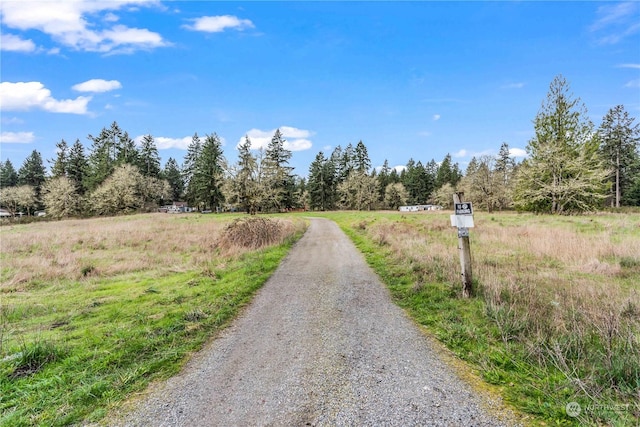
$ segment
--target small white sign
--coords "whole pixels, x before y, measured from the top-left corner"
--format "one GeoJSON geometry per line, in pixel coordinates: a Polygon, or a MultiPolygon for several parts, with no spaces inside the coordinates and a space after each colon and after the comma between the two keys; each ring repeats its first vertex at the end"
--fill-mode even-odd
{"type": "Polygon", "coordinates": [[[464,228],[473,228],[474,226],[473,216],[467,215],[450,215],[451,222],[451,226],[453,227],[464,228]]]}
{"type": "Polygon", "coordinates": [[[464,202],[462,203],[455,203],[454,206],[454,211],[456,215],[472,215],[473,213],[472,203],[470,202],[464,202]]]}

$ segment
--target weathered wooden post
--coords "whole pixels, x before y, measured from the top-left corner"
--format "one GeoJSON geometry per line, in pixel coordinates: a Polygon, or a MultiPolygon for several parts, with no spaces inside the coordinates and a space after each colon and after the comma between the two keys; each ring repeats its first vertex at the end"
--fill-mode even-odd
{"type": "Polygon", "coordinates": [[[458,246],[462,273],[461,274],[463,290],[462,294],[465,299],[472,295],[472,273],[471,256],[469,236],[469,228],[474,227],[473,218],[473,211],[471,202],[463,202],[463,193],[455,193],[453,196],[455,214],[451,216],[451,225],[457,227],[458,235],[458,246]]]}

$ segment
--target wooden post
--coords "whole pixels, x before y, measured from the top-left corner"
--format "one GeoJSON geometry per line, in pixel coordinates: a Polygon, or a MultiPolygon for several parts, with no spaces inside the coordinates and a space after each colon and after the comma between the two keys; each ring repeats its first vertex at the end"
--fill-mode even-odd
{"type": "MultiPolygon", "coordinates": [[[[458,228],[458,246],[462,273],[461,274],[463,290],[461,295],[465,298],[469,298],[472,294],[472,273],[471,256],[469,236],[468,229],[466,228],[462,229],[458,228]]],[[[455,193],[453,196],[454,203],[463,203],[463,193],[455,193]]]]}

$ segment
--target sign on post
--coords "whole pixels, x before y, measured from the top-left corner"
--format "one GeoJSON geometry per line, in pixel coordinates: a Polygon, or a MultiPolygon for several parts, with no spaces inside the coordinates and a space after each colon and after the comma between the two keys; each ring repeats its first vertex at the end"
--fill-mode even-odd
{"type": "Polygon", "coordinates": [[[469,228],[474,227],[473,218],[473,210],[471,202],[462,202],[463,193],[457,193],[453,195],[454,207],[454,215],[450,216],[452,226],[457,227],[459,244],[458,245],[462,272],[461,274],[463,289],[463,297],[470,297],[472,292],[472,280],[471,257],[469,238],[469,228]]]}
{"type": "Polygon", "coordinates": [[[462,203],[454,203],[454,209],[455,215],[473,215],[472,203],[470,202],[464,202],[462,203]]]}

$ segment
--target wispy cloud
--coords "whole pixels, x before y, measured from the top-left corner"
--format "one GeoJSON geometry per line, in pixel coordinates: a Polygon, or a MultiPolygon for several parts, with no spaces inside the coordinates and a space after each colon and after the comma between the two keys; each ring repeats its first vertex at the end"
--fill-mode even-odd
{"type": "MultiPolygon", "coordinates": [[[[303,151],[311,148],[313,144],[309,138],[315,134],[311,131],[288,126],[283,126],[279,128],[285,140],[284,148],[293,151],[303,151]]],[[[245,133],[251,141],[251,148],[253,149],[266,148],[271,141],[276,129],[270,130],[262,130],[254,128],[245,133]]],[[[245,137],[243,136],[238,142],[239,145],[245,142],[245,137]]]]}
{"type": "Polygon", "coordinates": [[[92,79],[81,83],[77,84],[72,87],[73,90],[81,92],[86,92],[99,93],[106,92],[122,88],[122,86],[120,82],[116,80],[109,80],[109,81],[101,79],[92,79]]]}
{"type": "Polygon", "coordinates": [[[87,114],[87,110],[88,102],[93,98],[90,96],[80,96],[76,99],[58,100],[52,97],[51,91],[39,82],[2,82],[0,85],[0,107],[2,111],[25,111],[33,109],[39,109],[50,112],[56,113],[87,114]]]}
{"type": "Polygon", "coordinates": [[[638,16],[640,9],[640,3],[633,1],[613,4],[605,4],[599,7],[596,13],[597,17],[593,24],[589,25],[589,31],[596,35],[599,44],[615,44],[632,35],[640,32],[640,23],[638,16]]]}
{"type": "Polygon", "coordinates": [[[235,16],[227,15],[220,16],[205,16],[191,20],[192,24],[186,25],[182,27],[189,30],[213,33],[223,32],[228,29],[242,31],[246,29],[250,29],[255,28],[254,24],[249,19],[241,19],[235,16]]]}
{"type": "Polygon", "coordinates": [[[619,68],[627,68],[636,69],[640,69],[640,64],[632,64],[628,63],[626,64],[620,64],[616,66],[619,68]]]}
{"type": "Polygon", "coordinates": [[[441,116],[440,114],[434,114],[432,118],[434,120],[432,121],[436,121],[440,120],[441,116]]]}
{"type": "Polygon", "coordinates": [[[515,82],[517,83],[512,83],[506,84],[501,86],[501,89],[520,89],[524,87],[525,85],[525,83],[521,82],[515,82]]]}
{"type": "Polygon", "coordinates": [[[636,79],[636,80],[629,81],[629,82],[625,84],[625,87],[630,88],[640,88],[640,79],[636,79]]]}
{"type": "Polygon", "coordinates": [[[33,132],[0,132],[0,143],[12,143],[27,144],[32,142],[36,139],[33,132]]]}
{"type": "Polygon", "coordinates": [[[133,6],[145,6],[160,5],[159,1],[151,0],[93,1],[85,0],[76,1],[48,2],[38,2],[36,7],[32,1],[19,1],[3,2],[0,9],[3,25],[14,30],[25,31],[37,30],[51,37],[56,43],[76,50],[106,53],[129,53],[142,49],[149,49],[171,45],[161,35],[147,29],[135,28],[130,28],[123,25],[113,25],[115,16],[111,11],[133,6]]]}

